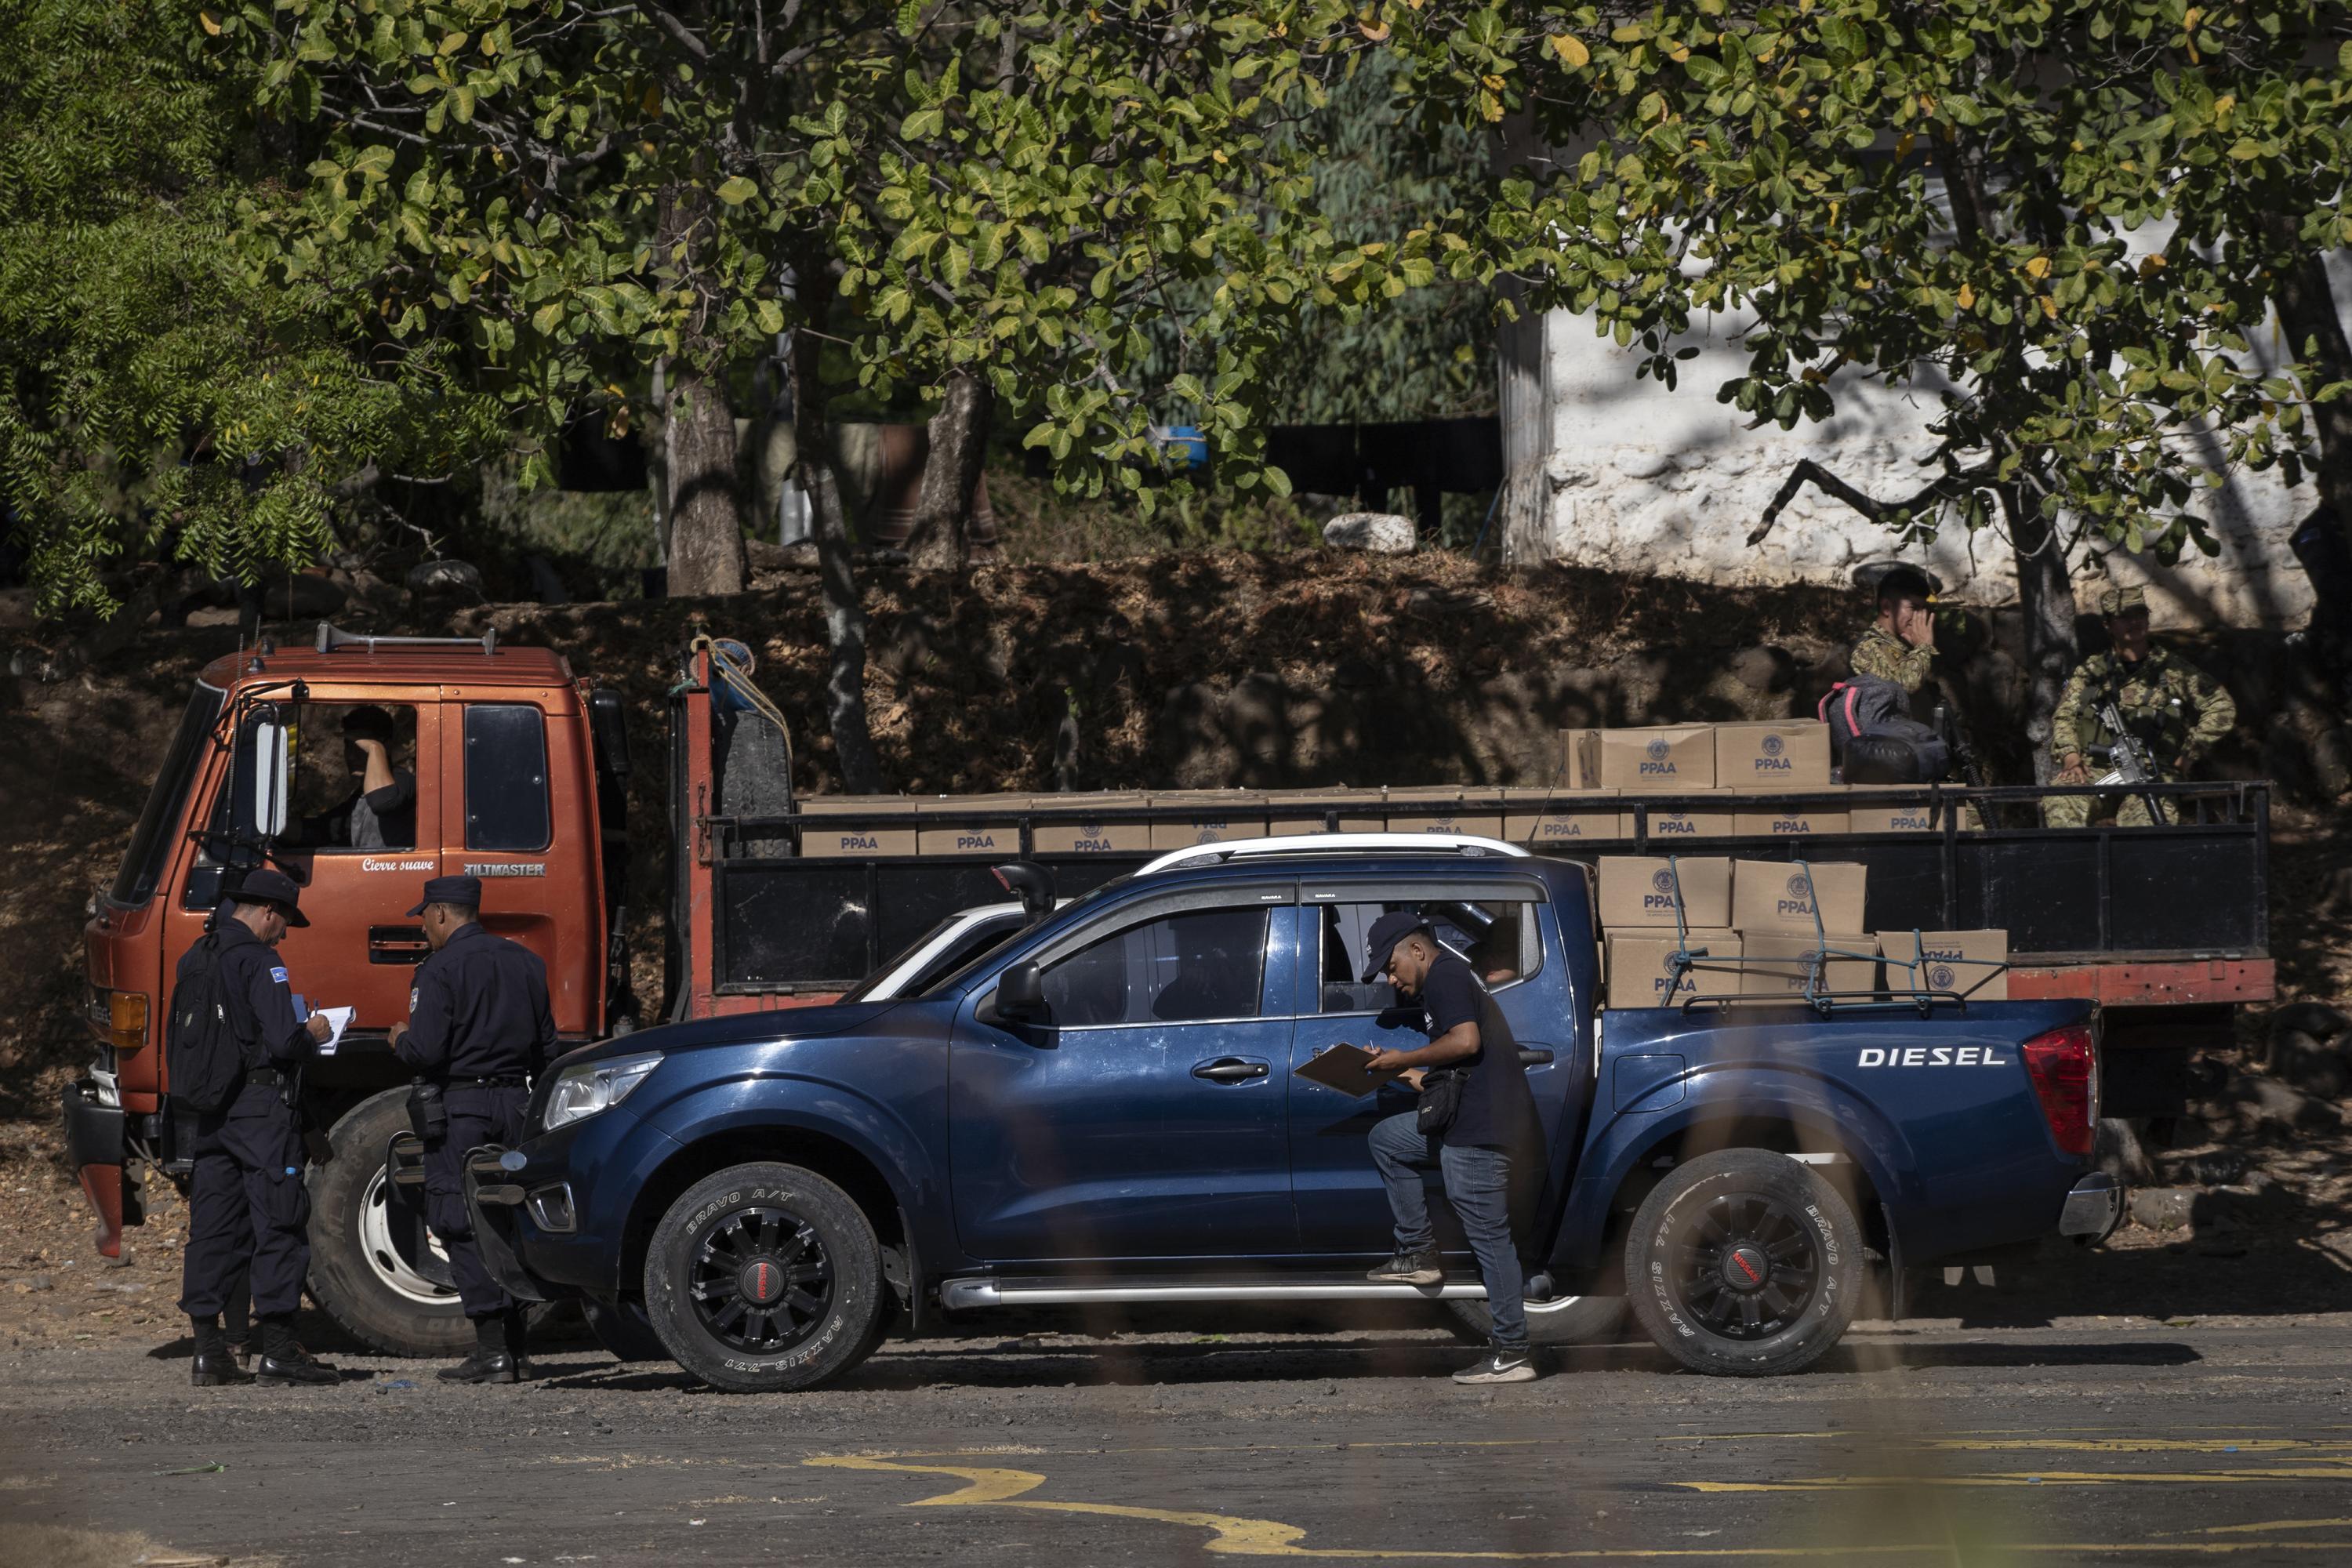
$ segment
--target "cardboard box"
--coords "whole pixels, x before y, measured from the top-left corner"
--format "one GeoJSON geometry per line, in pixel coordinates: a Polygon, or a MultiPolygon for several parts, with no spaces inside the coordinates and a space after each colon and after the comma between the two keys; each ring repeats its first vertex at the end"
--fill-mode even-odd
{"type": "Polygon", "coordinates": [[[1266,836],[1266,796],[1255,791],[1216,791],[1153,793],[1150,800],[1154,806],[1180,808],[1183,814],[1180,820],[1151,823],[1151,849],[1165,850],[1266,836]]]}
{"type": "Polygon", "coordinates": [[[1620,840],[1631,835],[1630,821],[1616,807],[1614,792],[1568,794],[1545,790],[1516,788],[1502,792],[1505,810],[1502,837],[1512,843],[1539,845],[1572,845],[1584,842],[1620,840]]]}
{"type": "Polygon", "coordinates": [[[1603,927],[1675,927],[1678,893],[1683,924],[1693,929],[1727,930],[1731,926],[1732,861],[1723,858],[1601,856],[1598,861],[1598,914],[1603,927]]]}
{"type": "MultiPolygon", "coordinates": [[[[1093,854],[1145,852],[1150,848],[1150,823],[1139,820],[1115,822],[1081,819],[1035,823],[1032,839],[1036,854],[1093,854]]],[[[1142,792],[1103,792],[1038,796],[1034,803],[1039,810],[1138,809],[1147,805],[1150,797],[1142,792]]]]}
{"type": "Polygon", "coordinates": [[[2008,999],[2008,973],[1996,966],[2007,962],[2008,947],[2006,930],[1984,930],[1969,931],[1877,932],[1877,950],[1885,958],[1883,988],[1897,997],[1916,988],[1939,992],[1958,992],[1971,1000],[1994,1001],[2008,999]]]}
{"type": "Polygon", "coordinates": [[[1688,949],[1706,951],[1706,956],[1684,973],[1671,995],[1666,989],[1670,956],[1685,945],[1675,931],[1628,929],[1608,931],[1604,944],[1604,980],[1607,1005],[1616,1009],[1668,1005],[1696,997],[1725,997],[1739,995],[1742,980],[1737,961],[1741,957],[1742,941],[1729,930],[1692,930],[1688,934],[1688,949]]]}
{"type": "Polygon", "coordinates": [[[919,852],[916,801],[905,796],[812,796],[795,802],[803,819],[800,851],[804,858],[854,858],[912,856],[919,852]]]}
{"type": "Polygon", "coordinates": [[[1391,832],[1456,833],[1499,838],[1504,828],[1501,813],[1491,808],[1499,802],[1499,792],[1490,790],[1466,792],[1459,786],[1391,787],[1387,792],[1386,828],[1391,832]]]}
{"type": "Polygon", "coordinates": [[[1864,955],[1830,957],[1822,963],[1821,990],[1844,994],[1872,994],[1876,987],[1875,940],[1861,933],[1841,934],[1832,930],[1822,943],[1809,932],[1743,931],[1742,995],[1801,997],[1806,993],[1816,952],[1864,955]]]}
{"type": "Polygon", "coordinates": [[[1738,860],[1733,863],[1730,925],[1747,934],[1777,931],[1854,931],[1864,927],[1866,867],[1857,863],[1738,860]]]}
{"type": "Polygon", "coordinates": [[[1737,814],[1735,830],[1738,837],[1781,837],[1844,833],[1848,831],[1849,811],[1835,806],[1802,807],[1792,805],[1767,810],[1743,810],[1737,814]]]}
{"type": "MultiPolygon", "coordinates": [[[[1719,809],[1697,808],[1670,811],[1650,807],[1644,813],[1651,840],[1670,842],[1699,838],[1734,837],[1738,830],[1738,816],[1726,791],[1693,791],[1698,795],[1722,795],[1725,805],[1719,809]]],[[[1635,826],[1631,799],[1624,801],[1627,832],[1631,836],[1635,826]]]]}
{"type": "Polygon", "coordinates": [[[1554,780],[1562,790],[1591,792],[1601,789],[1599,777],[1599,738],[1601,732],[1599,729],[1571,729],[1559,731],[1560,751],[1554,780]]]}
{"type": "Polygon", "coordinates": [[[1664,793],[1685,793],[1712,788],[1717,784],[1714,731],[1703,724],[1679,726],[1598,731],[1598,776],[1593,782],[1602,788],[1664,793]]]}
{"type": "Polygon", "coordinates": [[[1376,789],[1272,792],[1266,796],[1269,836],[1310,835],[1330,831],[1326,814],[1337,812],[1339,832],[1380,832],[1386,829],[1385,791],[1376,789]]]}
{"type": "Polygon", "coordinates": [[[929,856],[966,855],[1003,858],[1017,858],[1022,850],[1018,816],[1031,806],[1033,797],[1024,793],[932,797],[918,802],[919,853],[929,856]],[[950,816],[969,819],[951,823],[936,820],[950,816]],[[975,814],[1008,814],[990,820],[975,814]]]}
{"type": "Polygon", "coordinates": [[[1738,789],[1795,789],[1827,788],[1831,782],[1831,753],[1828,726],[1819,721],[1801,720],[1716,725],[1716,784],[1738,789]]]}

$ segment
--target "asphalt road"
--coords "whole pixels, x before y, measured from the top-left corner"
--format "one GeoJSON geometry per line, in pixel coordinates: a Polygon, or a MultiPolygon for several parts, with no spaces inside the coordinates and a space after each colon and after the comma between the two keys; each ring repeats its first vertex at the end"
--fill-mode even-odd
{"type": "Polygon", "coordinates": [[[1440,1333],[1377,1326],[1302,1336],[1276,1322],[1211,1337],[1177,1328],[1101,1339],[1076,1332],[896,1345],[836,1390],[762,1399],[711,1395],[662,1365],[621,1366],[595,1351],[556,1352],[522,1388],[437,1385],[423,1364],[344,1358],[352,1380],[335,1390],[191,1390],[184,1348],[121,1343],[0,1352],[0,1546],[11,1523],[132,1530],[200,1558],[270,1556],[288,1565],[591,1563],[1193,1563],[1233,1554],[1355,1563],[1812,1562],[1961,1563],[2352,1561],[2352,1314],[2185,1322],[2069,1319],[2042,1329],[1865,1326],[1821,1371],[1748,1383],[1685,1374],[1647,1346],[1570,1352],[1536,1384],[1465,1391],[1442,1378],[1468,1353],[1440,1333]]]}

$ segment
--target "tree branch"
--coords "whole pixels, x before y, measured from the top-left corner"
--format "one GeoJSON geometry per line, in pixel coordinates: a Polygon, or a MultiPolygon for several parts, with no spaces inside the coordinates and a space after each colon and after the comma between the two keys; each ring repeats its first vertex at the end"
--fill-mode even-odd
{"type": "Polygon", "coordinates": [[[1909,514],[1930,503],[1948,500],[1955,491],[1988,476],[1984,469],[1941,474],[1911,497],[1898,501],[1883,501],[1862,491],[1811,459],[1801,458],[1792,468],[1745,542],[1751,548],[1764,542],[1780,513],[1808,481],[1872,521],[1890,527],[1896,513],[1909,514]]]}

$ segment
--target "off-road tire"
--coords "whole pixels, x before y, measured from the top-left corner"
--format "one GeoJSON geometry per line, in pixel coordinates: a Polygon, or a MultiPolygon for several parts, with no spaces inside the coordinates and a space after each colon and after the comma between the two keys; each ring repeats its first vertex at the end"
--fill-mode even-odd
{"type": "Polygon", "coordinates": [[[646,1262],[645,1298],[647,1317],[662,1342],[682,1368],[719,1390],[740,1393],[786,1392],[814,1388],[846,1373],[867,1356],[880,1333],[889,1293],[877,1236],[866,1215],[842,1189],[811,1171],[780,1163],[755,1163],[730,1167],[696,1184],[672,1205],[654,1229],[646,1262]],[[724,1315],[728,1304],[751,1300],[756,1289],[737,1284],[730,1297],[725,1279],[741,1280],[764,1258],[782,1270],[782,1291],[766,1313],[770,1330],[778,1310],[787,1315],[786,1337],[772,1352],[730,1342],[714,1320],[724,1315]],[[791,1325],[799,1297],[817,1302],[803,1328],[791,1325]],[[821,1267],[824,1279],[801,1279],[802,1272],[821,1267]],[[698,1297],[697,1279],[719,1292],[698,1297]]]}
{"type": "Polygon", "coordinates": [[[474,1334],[454,1290],[439,1305],[427,1305],[394,1289],[384,1269],[370,1259],[363,1235],[367,1196],[382,1169],[388,1139],[408,1127],[405,1089],[396,1088],[369,1098],[341,1116],[329,1134],[335,1157],[310,1170],[311,1260],[308,1283],[311,1298],[349,1334],[374,1351],[399,1356],[444,1357],[467,1353],[474,1347],[474,1334]]]}
{"type": "Polygon", "coordinates": [[[1742,1148],[1703,1155],[1671,1170],[1638,1208],[1626,1245],[1625,1276],[1634,1315],[1654,1342],[1687,1368],[1718,1375],[1769,1375],[1798,1373],[1834,1347],[1853,1318],[1866,1269],[1862,1232],[1844,1199],[1811,1168],[1777,1152],[1742,1148]],[[1737,1289],[1718,1281],[1736,1279],[1735,1266],[1746,1276],[1737,1289]]]}
{"type": "MultiPolygon", "coordinates": [[[[1550,1302],[1526,1304],[1529,1342],[1538,1348],[1613,1342],[1620,1335],[1628,1306],[1622,1296],[1563,1297],[1550,1302]]],[[[1491,1342],[1492,1321],[1487,1303],[1481,1300],[1450,1300],[1444,1302],[1450,1326],[1464,1342],[1482,1345],[1491,1342]]]]}

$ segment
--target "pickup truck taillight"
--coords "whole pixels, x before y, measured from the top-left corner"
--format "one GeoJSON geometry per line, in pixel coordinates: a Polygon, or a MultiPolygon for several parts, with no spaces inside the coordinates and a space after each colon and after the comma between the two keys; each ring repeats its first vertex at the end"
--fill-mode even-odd
{"type": "Polygon", "coordinates": [[[2035,1092],[2052,1134],[2062,1152],[2084,1157],[2092,1152],[2097,1111],[2097,1065],[2095,1035],[2089,1024],[2084,1023],[2063,1026],[2027,1039],[2021,1047],[2035,1092]]]}

